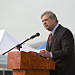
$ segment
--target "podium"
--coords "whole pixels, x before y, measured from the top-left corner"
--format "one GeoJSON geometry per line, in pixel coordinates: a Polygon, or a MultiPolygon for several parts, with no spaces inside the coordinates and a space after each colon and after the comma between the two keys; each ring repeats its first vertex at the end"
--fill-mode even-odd
{"type": "Polygon", "coordinates": [[[13,75],[50,75],[50,70],[54,70],[55,68],[55,62],[51,60],[46,59],[36,55],[33,55],[33,54],[22,51],[17,51],[13,52],[9,52],[8,54],[7,65],[7,69],[13,69],[13,75]]]}

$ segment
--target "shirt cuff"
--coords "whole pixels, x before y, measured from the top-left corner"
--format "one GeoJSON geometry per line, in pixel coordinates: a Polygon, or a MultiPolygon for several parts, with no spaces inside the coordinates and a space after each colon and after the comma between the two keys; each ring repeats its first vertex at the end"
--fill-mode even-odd
{"type": "Polygon", "coordinates": [[[51,51],[50,54],[51,58],[53,58],[53,55],[51,51]]]}

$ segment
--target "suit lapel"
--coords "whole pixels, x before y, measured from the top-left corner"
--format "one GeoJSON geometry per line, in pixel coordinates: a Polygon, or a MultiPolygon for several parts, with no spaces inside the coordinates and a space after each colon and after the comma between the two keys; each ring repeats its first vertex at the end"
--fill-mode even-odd
{"type": "MultiPolygon", "coordinates": [[[[55,39],[58,34],[59,30],[61,26],[60,24],[57,29],[55,31],[53,36],[52,37],[51,43],[49,48],[49,52],[50,51],[53,43],[55,39]]],[[[49,41],[48,40],[48,42],[49,42],[49,41]]],[[[49,47],[49,44],[48,45],[49,47]]]]}

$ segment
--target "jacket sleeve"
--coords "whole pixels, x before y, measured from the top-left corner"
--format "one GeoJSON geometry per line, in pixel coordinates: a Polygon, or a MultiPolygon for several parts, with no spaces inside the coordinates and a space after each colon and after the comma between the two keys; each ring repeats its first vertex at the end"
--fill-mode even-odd
{"type": "Polygon", "coordinates": [[[72,34],[68,29],[66,30],[65,31],[61,37],[61,42],[60,40],[61,44],[61,48],[62,49],[58,50],[52,52],[53,56],[53,59],[57,59],[64,58],[70,56],[74,53],[74,39],[72,34]]]}

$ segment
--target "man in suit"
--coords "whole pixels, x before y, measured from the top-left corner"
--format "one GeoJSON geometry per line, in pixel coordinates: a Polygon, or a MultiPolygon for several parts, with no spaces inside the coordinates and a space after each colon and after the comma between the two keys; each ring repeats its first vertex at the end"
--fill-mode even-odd
{"type": "Polygon", "coordinates": [[[72,34],[70,30],[62,26],[63,25],[58,24],[58,20],[56,16],[53,12],[49,11],[47,11],[43,13],[41,17],[43,25],[48,31],[51,31],[49,32],[53,35],[49,35],[47,42],[46,50],[40,50],[40,55],[43,57],[45,57],[51,60],[55,61],[55,70],[50,71],[51,73],[51,75],[75,75],[75,71],[74,66],[75,65],[74,60],[74,39],[72,34]]]}

